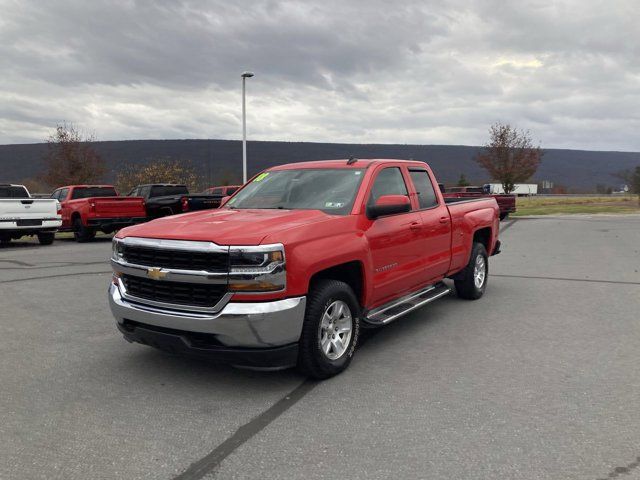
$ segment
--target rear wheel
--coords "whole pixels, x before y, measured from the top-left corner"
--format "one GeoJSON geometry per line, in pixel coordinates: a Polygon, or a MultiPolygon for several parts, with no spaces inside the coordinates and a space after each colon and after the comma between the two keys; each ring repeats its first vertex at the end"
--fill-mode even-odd
{"type": "Polygon", "coordinates": [[[55,232],[41,232],[37,234],[37,236],[38,240],[41,245],[49,245],[53,243],[55,238],[55,232]]]}
{"type": "Polygon", "coordinates": [[[360,326],[360,309],[354,293],[346,283],[334,280],[320,280],[312,286],[308,295],[305,316],[301,338],[299,344],[298,368],[305,374],[313,378],[324,379],[335,375],[346,369],[350,363],[357,345],[360,326]]]}
{"type": "Polygon", "coordinates": [[[84,226],[80,217],[76,217],[73,223],[74,227],[74,237],[77,242],[85,242],[89,241],[95,237],[95,231],[88,227],[84,226]]]}
{"type": "Polygon", "coordinates": [[[508,213],[502,213],[499,215],[500,221],[501,221],[505,220],[508,216],[508,213]]]}
{"type": "Polygon", "coordinates": [[[474,242],[470,259],[468,264],[462,272],[454,279],[457,295],[461,298],[474,300],[481,298],[485,291],[488,277],[488,256],[484,244],[474,242]]]}

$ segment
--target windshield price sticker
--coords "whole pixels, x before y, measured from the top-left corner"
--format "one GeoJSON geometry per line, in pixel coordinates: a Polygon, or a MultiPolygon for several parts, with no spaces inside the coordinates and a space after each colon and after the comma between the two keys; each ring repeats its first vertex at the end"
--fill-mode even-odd
{"type": "Polygon", "coordinates": [[[342,208],[345,204],[344,202],[325,202],[325,208],[342,208]]]}
{"type": "Polygon", "coordinates": [[[259,182],[266,178],[269,174],[268,172],[258,175],[254,180],[254,182],[259,182]]]}

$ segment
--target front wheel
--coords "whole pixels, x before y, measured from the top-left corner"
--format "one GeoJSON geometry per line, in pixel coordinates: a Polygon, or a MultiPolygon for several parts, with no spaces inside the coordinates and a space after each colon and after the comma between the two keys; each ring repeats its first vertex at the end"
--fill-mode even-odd
{"type": "Polygon", "coordinates": [[[472,249],[471,256],[469,262],[463,271],[454,279],[457,295],[461,298],[473,300],[478,299],[483,296],[486,288],[488,273],[488,257],[487,252],[483,244],[479,243],[474,243],[472,249]]]}
{"type": "Polygon", "coordinates": [[[38,240],[41,245],[50,245],[54,242],[55,236],[55,232],[41,232],[37,234],[37,236],[38,240]]]}
{"type": "Polygon", "coordinates": [[[308,295],[304,322],[299,346],[298,367],[304,374],[317,379],[326,379],[343,371],[349,366],[357,345],[360,327],[360,310],[358,302],[352,290],[346,283],[335,280],[320,280],[312,286],[308,295]]]}

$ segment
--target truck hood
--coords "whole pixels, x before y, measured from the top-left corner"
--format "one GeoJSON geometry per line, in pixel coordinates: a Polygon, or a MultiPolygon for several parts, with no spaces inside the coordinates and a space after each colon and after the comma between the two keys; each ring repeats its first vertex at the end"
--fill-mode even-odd
{"type": "Polygon", "coordinates": [[[203,241],[210,241],[220,245],[259,245],[266,236],[296,227],[324,221],[332,217],[319,210],[242,209],[244,210],[218,209],[183,214],[166,217],[142,224],[126,228],[120,231],[117,237],[137,237],[182,240],[203,241]]]}

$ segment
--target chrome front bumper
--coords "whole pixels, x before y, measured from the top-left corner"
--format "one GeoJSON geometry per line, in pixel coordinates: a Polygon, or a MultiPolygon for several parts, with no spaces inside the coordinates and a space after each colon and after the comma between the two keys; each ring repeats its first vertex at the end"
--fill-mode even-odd
{"type": "Polygon", "coordinates": [[[119,288],[112,283],[109,288],[109,301],[111,310],[119,325],[123,326],[127,320],[139,324],[179,331],[212,334],[223,346],[249,348],[273,348],[298,342],[301,334],[306,302],[306,296],[266,302],[239,303],[229,302],[217,313],[205,313],[167,309],[135,302],[123,298],[119,288]]]}

